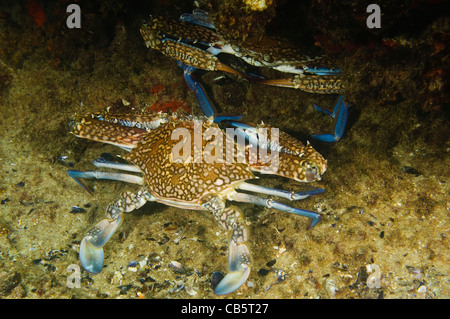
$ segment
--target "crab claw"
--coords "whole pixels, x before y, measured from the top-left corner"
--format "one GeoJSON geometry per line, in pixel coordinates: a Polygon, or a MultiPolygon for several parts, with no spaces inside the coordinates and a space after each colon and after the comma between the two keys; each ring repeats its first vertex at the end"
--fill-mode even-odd
{"type": "Polygon", "coordinates": [[[91,273],[99,273],[103,266],[104,259],[103,248],[96,248],[89,244],[90,237],[85,236],[81,242],[80,247],[80,262],[84,269],[91,273]]]}
{"type": "Polygon", "coordinates": [[[80,262],[84,269],[92,273],[99,273],[103,266],[104,256],[102,248],[115,232],[122,222],[122,214],[117,214],[113,220],[105,219],[101,221],[89,231],[83,239],[80,246],[80,262]]]}
{"type": "Polygon", "coordinates": [[[243,285],[246,281],[250,273],[251,257],[248,247],[243,243],[247,241],[248,236],[246,227],[240,224],[239,224],[234,228],[229,245],[229,272],[216,287],[214,293],[217,295],[225,295],[234,291],[243,285]]]}
{"type": "Polygon", "coordinates": [[[332,113],[326,110],[315,105],[314,106],[316,109],[327,114],[335,119],[334,130],[333,134],[320,134],[312,135],[312,137],[318,140],[326,142],[335,142],[341,139],[345,131],[347,123],[349,113],[348,109],[348,105],[344,101],[342,96],[340,96],[336,104],[332,113]]]}
{"type": "Polygon", "coordinates": [[[192,77],[192,73],[196,70],[196,68],[184,64],[178,61],[177,63],[180,68],[184,70],[184,78],[187,85],[195,94],[198,103],[203,113],[207,117],[213,117],[215,123],[219,123],[223,121],[233,121],[238,120],[244,116],[240,115],[235,115],[219,114],[210,100],[206,94],[204,89],[199,82],[198,82],[192,77]]]}
{"type": "Polygon", "coordinates": [[[250,273],[250,267],[245,267],[245,269],[240,270],[242,271],[232,272],[228,273],[217,286],[214,292],[217,295],[225,295],[230,293],[234,291],[244,284],[246,281],[250,273]]]}

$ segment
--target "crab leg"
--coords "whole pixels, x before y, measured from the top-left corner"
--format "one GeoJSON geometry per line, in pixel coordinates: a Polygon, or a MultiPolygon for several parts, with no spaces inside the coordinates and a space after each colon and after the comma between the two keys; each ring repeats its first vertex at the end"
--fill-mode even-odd
{"type": "Polygon", "coordinates": [[[168,38],[161,40],[161,52],[170,57],[174,58],[182,63],[199,69],[211,71],[222,71],[242,77],[249,80],[255,80],[259,79],[239,71],[219,61],[219,60],[214,54],[185,43],[179,42],[168,38]]]}
{"type": "Polygon", "coordinates": [[[189,66],[177,61],[178,66],[183,69],[184,78],[187,85],[194,93],[201,109],[203,113],[206,117],[214,117],[217,113],[215,108],[204,91],[204,90],[200,84],[192,78],[192,74],[196,69],[195,67],[189,66]]]}
{"type": "Polygon", "coordinates": [[[297,75],[292,78],[282,79],[260,79],[258,82],[262,84],[274,86],[285,87],[299,89],[306,92],[310,93],[323,94],[327,94],[342,93],[342,84],[339,75],[326,75],[306,74],[302,73],[297,75]]]}
{"type": "Polygon", "coordinates": [[[257,193],[259,193],[276,196],[287,199],[291,200],[301,200],[313,195],[322,194],[325,190],[320,188],[314,188],[308,191],[295,192],[271,188],[266,187],[253,184],[244,182],[242,182],[237,185],[236,189],[239,189],[257,193]]]}
{"type": "MultiPolygon", "coordinates": [[[[222,280],[215,289],[215,294],[220,295],[225,295],[234,291],[244,284],[248,278],[252,261],[250,252],[245,243],[248,241],[248,232],[245,226],[239,220],[242,214],[238,208],[233,206],[225,208],[223,200],[216,198],[204,206],[211,211],[219,222],[220,225],[226,229],[232,229],[232,234],[229,243],[229,260],[228,264],[229,272],[222,280]]],[[[312,219],[310,227],[313,227],[320,219],[320,215],[316,213],[291,207],[282,203],[252,195],[233,192],[229,194],[228,199],[240,202],[244,202],[251,203],[292,213],[308,217],[312,219]]],[[[260,192],[265,194],[274,195],[293,200],[301,199],[323,192],[322,188],[309,191],[295,193],[282,190],[274,189],[260,186],[243,182],[237,188],[249,191],[260,192]]]]}
{"type": "Polygon", "coordinates": [[[108,160],[102,157],[99,158],[93,161],[93,163],[96,167],[103,168],[115,169],[133,172],[140,173],[141,173],[141,170],[135,165],[131,164],[119,163],[111,161],[108,160]]]}
{"type": "Polygon", "coordinates": [[[103,179],[120,181],[130,183],[136,184],[143,185],[143,178],[132,174],[116,173],[112,172],[92,171],[84,171],[68,170],[67,172],[69,176],[73,178],[81,187],[91,194],[92,193],[82,179],[103,179]]]}
{"type": "Polygon", "coordinates": [[[349,113],[348,109],[348,105],[344,101],[342,96],[340,96],[336,104],[332,113],[326,110],[315,105],[314,106],[317,110],[321,111],[329,115],[335,119],[334,124],[334,134],[322,134],[312,135],[313,138],[323,141],[328,142],[335,142],[339,140],[343,135],[345,131],[347,123],[349,113]]]}
{"type": "Polygon", "coordinates": [[[229,272],[216,287],[214,293],[217,295],[225,295],[234,291],[243,285],[247,280],[250,273],[250,266],[252,262],[249,250],[245,243],[248,239],[248,232],[244,225],[238,223],[234,228],[229,243],[229,263],[228,261],[229,272]]]}
{"type": "Polygon", "coordinates": [[[207,13],[201,10],[194,10],[192,14],[186,13],[182,14],[179,18],[180,21],[184,21],[193,24],[207,28],[211,29],[215,29],[215,27],[208,15],[207,13]]]}
{"type": "Polygon", "coordinates": [[[326,75],[339,75],[341,72],[341,70],[337,68],[332,69],[324,67],[309,67],[305,66],[297,73],[302,75],[303,71],[312,74],[325,76],[326,75]]]}
{"type": "Polygon", "coordinates": [[[158,50],[164,54],[177,60],[184,64],[200,69],[211,71],[223,71],[232,74],[237,75],[249,80],[257,80],[252,75],[246,74],[224,64],[215,56],[223,51],[221,49],[222,38],[217,34],[211,30],[191,23],[181,23],[167,19],[150,17],[149,25],[143,25],[140,31],[147,47],[158,50]],[[198,42],[210,47],[208,48],[212,50],[204,50],[195,46],[198,42]],[[167,28],[168,32],[164,32],[161,28],[167,28]]]}
{"type": "Polygon", "coordinates": [[[194,93],[201,109],[205,116],[214,118],[214,122],[219,123],[223,121],[232,121],[237,120],[243,117],[242,115],[237,116],[233,115],[228,115],[218,114],[214,106],[206,94],[203,88],[192,76],[192,74],[196,69],[195,67],[186,65],[180,62],[177,62],[178,66],[183,69],[184,73],[184,77],[185,81],[188,86],[194,93]]]}
{"type": "Polygon", "coordinates": [[[241,202],[250,203],[270,208],[273,208],[282,211],[310,218],[311,222],[309,228],[311,228],[317,224],[320,220],[320,214],[311,211],[295,208],[285,204],[269,199],[262,198],[254,195],[246,194],[236,192],[232,192],[227,196],[231,200],[241,202]]]}
{"type": "Polygon", "coordinates": [[[137,145],[144,135],[148,133],[146,129],[142,129],[137,127],[131,127],[122,125],[119,123],[112,123],[96,118],[81,118],[79,119],[73,120],[69,123],[70,131],[75,136],[92,140],[117,146],[129,151],[137,145]]]}
{"type": "Polygon", "coordinates": [[[80,246],[80,262],[84,269],[92,273],[99,273],[102,269],[104,260],[103,247],[122,223],[123,213],[129,212],[142,206],[149,200],[147,193],[142,190],[136,195],[130,192],[126,192],[122,193],[121,198],[107,207],[106,214],[107,218],[101,221],[90,230],[86,234],[82,240],[80,246]]]}
{"type": "Polygon", "coordinates": [[[241,221],[242,212],[236,206],[225,207],[225,201],[218,197],[213,197],[210,201],[203,204],[204,208],[212,212],[221,227],[232,232],[229,242],[229,257],[228,264],[229,272],[216,287],[214,293],[218,295],[226,295],[236,290],[245,283],[250,273],[250,267],[252,263],[252,258],[249,250],[245,243],[248,241],[248,232],[246,227],[241,221]]]}
{"type": "MultiPolygon", "coordinates": [[[[192,73],[196,70],[194,67],[185,65],[179,62],[177,63],[184,71],[184,78],[188,86],[195,94],[200,107],[205,116],[214,118],[215,123],[225,122],[240,130],[236,132],[247,137],[252,145],[261,145],[257,141],[255,142],[256,135],[255,127],[249,125],[244,123],[236,122],[243,116],[225,115],[218,115],[214,106],[206,94],[202,86],[192,77],[192,73]]],[[[344,135],[348,117],[348,107],[342,96],[340,96],[334,108],[333,114],[315,105],[314,106],[315,108],[335,118],[334,134],[317,134],[311,136],[314,138],[322,141],[331,142],[336,142],[344,135]]]]}

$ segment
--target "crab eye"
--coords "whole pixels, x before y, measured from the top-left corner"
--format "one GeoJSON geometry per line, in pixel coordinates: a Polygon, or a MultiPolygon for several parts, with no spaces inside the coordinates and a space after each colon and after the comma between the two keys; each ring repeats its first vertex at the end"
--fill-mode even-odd
{"type": "Polygon", "coordinates": [[[308,182],[315,181],[319,176],[319,170],[317,166],[318,165],[312,164],[305,170],[305,175],[306,179],[308,182]]]}

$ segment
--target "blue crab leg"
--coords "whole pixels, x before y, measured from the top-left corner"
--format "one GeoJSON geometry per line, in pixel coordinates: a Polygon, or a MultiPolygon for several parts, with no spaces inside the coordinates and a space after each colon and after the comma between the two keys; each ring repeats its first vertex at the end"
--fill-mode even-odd
{"type": "MultiPolygon", "coordinates": [[[[178,61],[177,62],[178,66],[183,69],[185,82],[194,93],[202,111],[206,117],[213,117],[215,123],[226,122],[237,128],[240,128],[246,130],[255,128],[251,126],[243,123],[235,122],[244,116],[224,115],[218,114],[203,88],[192,76],[192,74],[196,69],[195,67],[186,65],[178,61]]],[[[316,108],[323,111],[336,119],[335,123],[334,134],[327,134],[313,135],[314,138],[322,141],[331,142],[336,142],[343,136],[348,118],[348,108],[341,95],[335,106],[333,114],[316,106],[316,108]]],[[[317,72],[326,72],[323,70],[330,70],[323,68],[316,68],[317,72]]],[[[261,83],[266,84],[270,83],[267,81],[275,82],[271,80],[265,81],[267,80],[260,79],[261,83]]],[[[320,89],[316,92],[315,89],[311,89],[311,92],[323,93],[320,89]]],[[[246,134],[248,139],[251,135],[246,134]]],[[[260,144],[257,141],[254,145],[260,144]]],[[[333,70],[329,72],[335,72],[333,70]]]]}
{"type": "MultiPolygon", "coordinates": [[[[349,115],[348,106],[343,99],[343,96],[340,96],[334,108],[332,113],[327,110],[314,105],[316,109],[330,116],[335,119],[334,124],[334,134],[317,134],[311,136],[316,139],[327,142],[335,142],[339,141],[342,137],[345,131],[349,115]]],[[[239,129],[236,133],[243,134],[246,138],[252,145],[260,145],[258,141],[257,132],[256,128],[250,125],[244,123],[233,121],[228,121],[226,122],[239,129]]],[[[282,151],[281,148],[277,150],[282,151]]],[[[276,145],[273,147],[277,147],[276,145]]]]}
{"type": "Polygon", "coordinates": [[[309,228],[311,228],[317,224],[320,220],[320,214],[311,211],[295,208],[285,204],[269,199],[262,198],[254,195],[247,194],[235,192],[231,192],[228,196],[230,200],[241,202],[250,203],[270,208],[273,208],[282,211],[310,218],[311,222],[309,228]]]}
{"type": "Polygon", "coordinates": [[[201,26],[206,28],[213,29],[214,31],[215,27],[207,13],[201,10],[197,9],[198,10],[194,10],[192,14],[186,13],[182,14],[179,18],[180,21],[183,21],[201,26]]]}
{"type": "Polygon", "coordinates": [[[99,158],[93,161],[93,163],[96,167],[103,168],[115,169],[127,171],[132,172],[141,173],[141,170],[135,165],[131,164],[119,163],[111,161],[108,160],[102,157],[99,158]]]}
{"type": "Polygon", "coordinates": [[[238,134],[244,135],[245,139],[250,141],[253,145],[258,145],[257,137],[257,133],[254,133],[255,127],[247,124],[236,121],[243,117],[242,115],[228,115],[218,114],[214,106],[209,99],[204,90],[202,86],[192,77],[192,73],[196,70],[194,67],[185,65],[178,61],[177,63],[179,67],[183,69],[184,73],[184,77],[185,81],[190,89],[195,93],[197,100],[202,111],[206,117],[213,117],[215,123],[225,122],[237,128],[242,129],[237,131],[238,134]],[[241,130],[251,130],[246,132],[241,130]]]}
{"type": "Polygon", "coordinates": [[[332,113],[326,110],[315,105],[314,106],[317,110],[321,111],[329,115],[335,119],[334,128],[334,134],[323,134],[311,135],[315,139],[327,142],[335,142],[339,140],[344,134],[348,118],[348,107],[344,100],[342,96],[340,96],[334,108],[332,113]]]}
{"type": "Polygon", "coordinates": [[[214,117],[214,122],[219,123],[226,120],[238,120],[244,116],[224,115],[218,114],[213,105],[207,96],[203,88],[198,82],[193,79],[192,73],[197,69],[191,66],[188,66],[178,61],[177,63],[179,67],[183,69],[184,73],[184,78],[187,85],[195,94],[197,100],[202,111],[206,117],[214,117]]]}
{"type": "MultiPolygon", "coordinates": [[[[252,146],[269,150],[273,151],[284,152],[285,150],[280,143],[276,143],[272,141],[268,142],[267,136],[263,138],[260,134],[259,129],[251,125],[245,123],[233,121],[226,121],[226,123],[230,125],[236,129],[230,134],[232,134],[243,138],[245,142],[252,146]]],[[[229,134],[229,132],[226,133],[229,134]]]]}
{"type": "Polygon", "coordinates": [[[121,181],[136,184],[143,185],[144,181],[142,177],[131,174],[117,173],[112,172],[92,171],[84,171],[68,170],[67,172],[69,176],[73,178],[81,187],[89,193],[92,194],[91,190],[89,188],[82,179],[103,179],[121,181]]]}
{"type": "MultiPolygon", "coordinates": [[[[222,115],[218,115],[213,105],[207,96],[201,85],[193,79],[192,74],[196,69],[195,67],[185,65],[180,62],[177,62],[178,66],[183,69],[185,81],[189,87],[195,94],[200,107],[205,116],[214,118],[215,123],[227,122],[229,124],[235,127],[243,130],[247,130],[247,133],[239,131],[237,132],[245,135],[247,139],[251,139],[251,143],[253,140],[253,145],[257,145],[260,143],[252,139],[254,134],[249,134],[248,130],[256,130],[253,126],[236,121],[244,116],[222,115]]],[[[315,105],[313,106],[336,119],[335,122],[334,134],[321,134],[313,135],[313,138],[323,141],[330,142],[336,142],[343,136],[348,118],[348,107],[344,101],[342,96],[340,96],[334,108],[333,114],[315,105]]]]}
{"type": "Polygon", "coordinates": [[[317,75],[323,75],[321,76],[328,75],[337,75],[341,74],[341,70],[337,68],[333,69],[322,67],[308,67],[306,66],[302,69],[306,72],[317,75]]]}
{"type": "Polygon", "coordinates": [[[213,53],[203,50],[192,45],[168,38],[165,38],[161,40],[163,47],[161,52],[173,58],[182,63],[199,69],[211,71],[221,71],[236,75],[248,80],[256,81],[260,79],[259,77],[255,78],[251,75],[242,72],[227,65],[222,63],[213,53]]]}
{"type": "Polygon", "coordinates": [[[306,198],[310,196],[317,195],[326,191],[321,188],[312,188],[311,190],[305,191],[296,192],[283,190],[261,186],[244,182],[242,182],[237,185],[236,189],[244,190],[252,192],[259,193],[276,196],[287,199],[292,201],[295,200],[301,200],[306,198]]]}
{"type": "Polygon", "coordinates": [[[108,241],[122,223],[123,217],[123,213],[127,213],[144,205],[147,201],[151,199],[143,188],[137,195],[130,192],[126,192],[122,193],[121,198],[112,204],[109,205],[106,211],[106,219],[102,220],[87,232],[80,245],[80,262],[84,269],[92,273],[99,273],[103,266],[104,258],[103,247],[108,241]]]}
{"type": "Polygon", "coordinates": [[[184,78],[187,85],[194,93],[201,109],[203,113],[206,117],[215,117],[216,112],[215,108],[208,98],[200,84],[192,78],[192,73],[197,69],[193,67],[185,65],[178,61],[177,62],[178,66],[183,69],[184,78]]]}

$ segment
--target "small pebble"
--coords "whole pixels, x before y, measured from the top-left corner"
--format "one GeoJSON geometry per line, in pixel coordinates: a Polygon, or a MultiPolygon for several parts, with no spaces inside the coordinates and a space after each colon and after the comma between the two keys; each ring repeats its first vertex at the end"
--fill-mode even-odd
{"type": "Polygon", "coordinates": [[[193,288],[189,286],[190,287],[186,287],[185,289],[187,294],[191,295],[189,296],[193,296],[197,295],[197,293],[193,288]]]}
{"type": "Polygon", "coordinates": [[[179,273],[185,272],[184,271],[184,266],[180,263],[176,261],[171,261],[169,265],[169,266],[174,272],[179,273]]]}
{"type": "Polygon", "coordinates": [[[267,269],[261,268],[260,270],[259,268],[258,275],[262,277],[266,276],[269,272],[267,269]]]}
{"type": "Polygon", "coordinates": [[[74,162],[72,162],[68,160],[68,156],[61,156],[57,158],[57,162],[61,164],[62,165],[69,167],[74,167],[74,162]]]}
{"type": "Polygon", "coordinates": [[[272,267],[276,262],[276,259],[274,259],[266,263],[267,268],[268,267],[272,267]]]}
{"type": "Polygon", "coordinates": [[[417,177],[417,176],[422,175],[419,171],[412,167],[408,166],[403,166],[402,169],[403,172],[409,174],[411,174],[417,177]]]}
{"type": "Polygon", "coordinates": [[[137,292],[136,294],[138,298],[143,299],[145,297],[144,294],[140,293],[142,292],[137,292]]]}
{"type": "Polygon", "coordinates": [[[72,208],[70,212],[71,213],[77,214],[78,213],[86,213],[87,211],[83,208],[75,206],[72,206],[72,208]]]}
{"type": "Polygon", "coordinates": [[[423,298],[426,298],[427,294],[427,287],[425,286],[420,286],[417,290],[417,291],[421,296],[419,297],[423,298]]]}
{"type": "Polygon", "coordinates": [[[118,287],[120,290],[120,294],[126,294],[128,290],[129,290],[134,286],[130,284],[127,285],[123,285],[118,287]]]}
{"type": "Polygon", "coordinates": [[[144,260],[139,261],[139,264],[142,269],[145,265],[147,265],[148,258],[147,257],[143,259],[144,260]]]}

